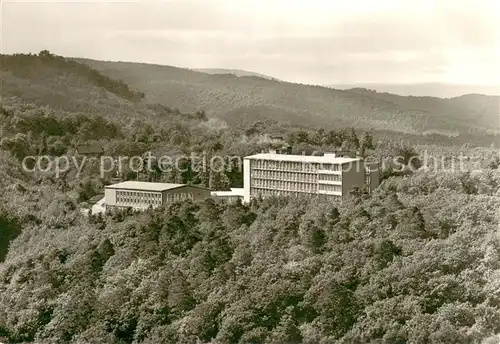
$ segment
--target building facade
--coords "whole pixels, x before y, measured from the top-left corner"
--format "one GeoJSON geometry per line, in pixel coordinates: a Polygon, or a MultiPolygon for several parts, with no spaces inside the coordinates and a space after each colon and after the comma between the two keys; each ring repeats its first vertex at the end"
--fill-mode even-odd
{"type": "Polygon", "coordinates": [[[367,190],[369,193],[379,185],[378,164],[366,164],[362,158],[339,156],[333,152],[322,156],[314,156],[268,153],[261,153],[244,158],[244,202],[249,202],[252,198],[274,195],[297,195],[321,195],[328,199],[344,199],[354,187],[367,190]]]}
{"type": "Polygon", "coordinates": [[[210,196],[210,190],[203,188],[185,184],[159,183],[132,181],[127,181],[111,185],[105,187],[105,203],[106,209],[121,208],[132,208],[138,210],[143,210],[150,207],[154,208],[162,206],[166,204],[187,199],[196,200],[204,199],[210,196]]]}

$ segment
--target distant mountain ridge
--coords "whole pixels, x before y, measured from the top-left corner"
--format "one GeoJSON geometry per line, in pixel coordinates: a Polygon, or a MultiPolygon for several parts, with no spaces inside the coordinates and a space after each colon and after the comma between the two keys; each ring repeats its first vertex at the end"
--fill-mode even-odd
{"type": "Polygon", "coordinates": [[[431,97],[448,98],[453,98],[465,95],[473,94],[500,96],[500,85],[476,85],[456,84],[434,83],[399,84],[363,83],[357,84],[336,84],[326,85],[324,86],[336,89],[349,90],[361,88],[364,89],[374,90],[380,93],[390,93],[403,96],[412,96],[423,97],[427,96],[431,97]]]}
{"type": "Polygon", "coordinates": [[[270,80],[273,80],[280,81],[279,79],[266,75],[259,73],[244,70],[234,69],[209,68],[203,68],[201,69],[192,69],[195,71],[210,74],[230,74],[234,75],[238,77],[258,77],[270,80]]]}
{"type": "Polygon", "coordinates": [[[124,62],[108,62],[85,59],[77,59],[106,75],[125,82],[131,86],[144,92],[147,100],[167,104],[184,112],[191,112],[201,109],[205,110],[208,114],[222,118],[230,124],[237,125],[251,123],[257,119],[271,119],[301,125],[332,127],[347,127],[368,128],[418,134],[429,133],[440,133],[450,135],[472,132],[485,132],[499,129],[498,112],[499,97],[492,98],[482,96],[470,102],[466,99],[448,100],[430,97],[404,97],[357,90],[339,90],[321,86],[305,85],[261,78],[244,78],[231,74],[212,74],[169,66],[124,62]]]}
{"type": "Polygon", "coordinates": [[[438,113],[450,117],[465,121],[473,119],[475,124],[478,124],[484,127],[500,127],[500,97],[476,94],[468,94],[452,98],[443,98],[424,96],[402,96],[385,92],[381,93],[376,91],[363,88],[354,88],[347,91],[380,100],[389,102],[397,105],[410,111],[419,111],[427,113],[438,113]]]}

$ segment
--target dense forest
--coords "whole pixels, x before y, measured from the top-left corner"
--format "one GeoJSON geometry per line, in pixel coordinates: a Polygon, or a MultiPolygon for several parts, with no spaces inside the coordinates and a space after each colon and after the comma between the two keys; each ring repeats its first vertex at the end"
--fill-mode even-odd
{"type": "MultiPolygon", "coordinates": [[[[2,73],[9,73],[0,112],[0,342],[75,343],[480,343],[494,340],[500,332],[500,160],[497,135],[475,143],[439,136],[403,136],[375,130],[333,126],[307,127],[266,119],[235,126],[199,109],[190,113],[149,101],[142,93],[91,69],[43,51],[39,55],[3,57],[2,73]],[[311,198],[270,198],[246,204],[225,204],[214,198],[198,202],[184,201],[139,213],[127,210],[106,216],[90,216],[81,211],[92,196],[101,194],[103,186],[111,182],[112,174],[100,176],[98,166],[90,164],[78,175],[75,170],[59,176],[52,172],[28,172],[21,167],[22,160],[29,155],[76,156],[76,147],[80,144],[98,144],[109,156],[152,154],[178,156],[192,153],[230,157],[243,156],[290,143],[294,152],[324,152],[340,149],[354,150],[364,156],[388,161],[399,155],[404,165],[417,164],[414,168],[396,172],[389,163],[383,167],[383,184],[370,196],[353,190],[345,203],[330,203],[311,198]],[[48,90],[66,85],[65,105],[59,108],[48,90]],[[469,158],[465,171],[450,169],[460,152],[469,158]],[[443,166],[427,165],[426,155],[442,158],[443,166]],[[31,64],[44,73],[16,72],[31,64]],[[42,86],[19,93],[29,82],[42,86]],[[73,92],[71,86],[77,79],[79,87],[73,92]],[[92,93],[90,98],[79,98],[79,94],[92,93]],[[31,63],[18,62],[29,57],[31,63]]],[[[141,180],[190,183],[221,190],[242,185],[241,165],[228,158],[224,171],[195,171],[188,160],[186,170],[163,173],[145,170],[141,180]]],[[[138,175],[126,170],[123,179],[136,179],[138,175]]]]}
{"type": "Polygon", "coordinates": [[[209,200],[198,203],[183,202],[140,214],[125,212],[109,217],[85,217],[78,214],[75,200],[46,186],[39,190],[5,191],[3,197],[16,197],[3,206],[2,221],[12,227],[22,226],[23,230],[12,243],[0,273],[0,334],[14,342],[27,341],[45,342],[174,343],[214,342],[219,343],[473,343],[500,331],[498,283],[500,258],[498,235],[500,170],[489,170],[473,175],[430,175],[423,172],[406,179],[391,176],[374,195],[356,197],[342,204],[327,204],[308,199],[268,199],[248,205],[225,205],[209,200]]]}

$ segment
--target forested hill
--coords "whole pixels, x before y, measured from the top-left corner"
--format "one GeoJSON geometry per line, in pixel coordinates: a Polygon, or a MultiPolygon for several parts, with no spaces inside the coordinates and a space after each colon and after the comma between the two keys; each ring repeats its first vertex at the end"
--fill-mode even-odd
{"type": "Polygon", "coordinates": [[[47,106],[55,110],[68,111],[73,113],[98,114],[111,117],[131,115],[144,116],[153,114],[153,112],[147,109],[147,104],[142,101],[144,94],[139,90],[131,88],[122,81],[110,78],[84,64],[55,55],[47,51],[43,51],[38,54],[30,54],[0,55],[0,74],[2,81],[2,87],[1,94],[3,101],[16,98],[25,103],[31,103],[41,106],[47,106]]]}
{"type": "Polygon", "coordinates": [[[355,89],[348,92],[288,83],[251,76],[213,75],[172,67],[141,64],[105,62],[66,58],[43,51],[37,55],[30,54],[0,55],[0,74],[2,78],[2,104],[22,104],[29,103],[55,111],[62,111],[68,114],[100,115],[109,120],[117,120],[123,125],[128,126],[136,120],[145,120],[161,128],[171,114],[191,113],[218,119],[218,125],[246,130],[258,122],[271,122],[283,125],[314,129],[320,127],[326,130],[351,128],[375,130],[378,135],[424,143],[489,145],[498,143],[499,136],[485,135],[486,128],[494,127],[498,121],[490,116],[496,111],[495,98],[490,98],[487,105],[482,95],[470,95],[455,99],[453,104],[438,98],[401,97],[355,89]],[[452,132],[460,135],[448,135],[452,132]]]}
{"type": "Polygon", "coordinates": [[[187,112],[201,108],[225,119],[231,123],[252,122],[255,118],[287,121],[297,124],[348,126],[389,130],[414,133],[435,132],[450,133],[477,131],[498,128],[498,108],[482,107],[478,104],[462,108],[464,104],[459,102],[447,102],[433,97],[430,103],[427,99],[406,97],[408,100],[388,99],[363,92],[337,90],[324,87],[289,83],[261,78],[241,77],[227,74],[213,75],[175,67],[127,62],[107,62],[84,59],[76,59],[109,76],[119,79],[143,91],[147,98],[155,102],[163,102],[187,112]],[[478,114],[482,111],[481,116],[478,120],[478,114]]]}
{"type": "Polygon", "coordinates": [[[404,96],[388,93],[382,93],[364,88],[354,88],[347,91],[376,99],[393,103],[410,110],[418,110],[430,113],[439,113],[462,120],[472,120],[473,123],[483,127],[500,128],[500,96],[473,94],[469,94],[451,98],[424,97],[404,96]]]}

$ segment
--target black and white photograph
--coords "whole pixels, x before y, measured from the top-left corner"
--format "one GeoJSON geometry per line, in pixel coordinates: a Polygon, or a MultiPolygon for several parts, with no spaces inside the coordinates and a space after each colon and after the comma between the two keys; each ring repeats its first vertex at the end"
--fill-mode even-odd
{"type": "Polygon", "coordinates": [[[500,0],[0,0],[0,344],[500,344],[500,0]]]}

